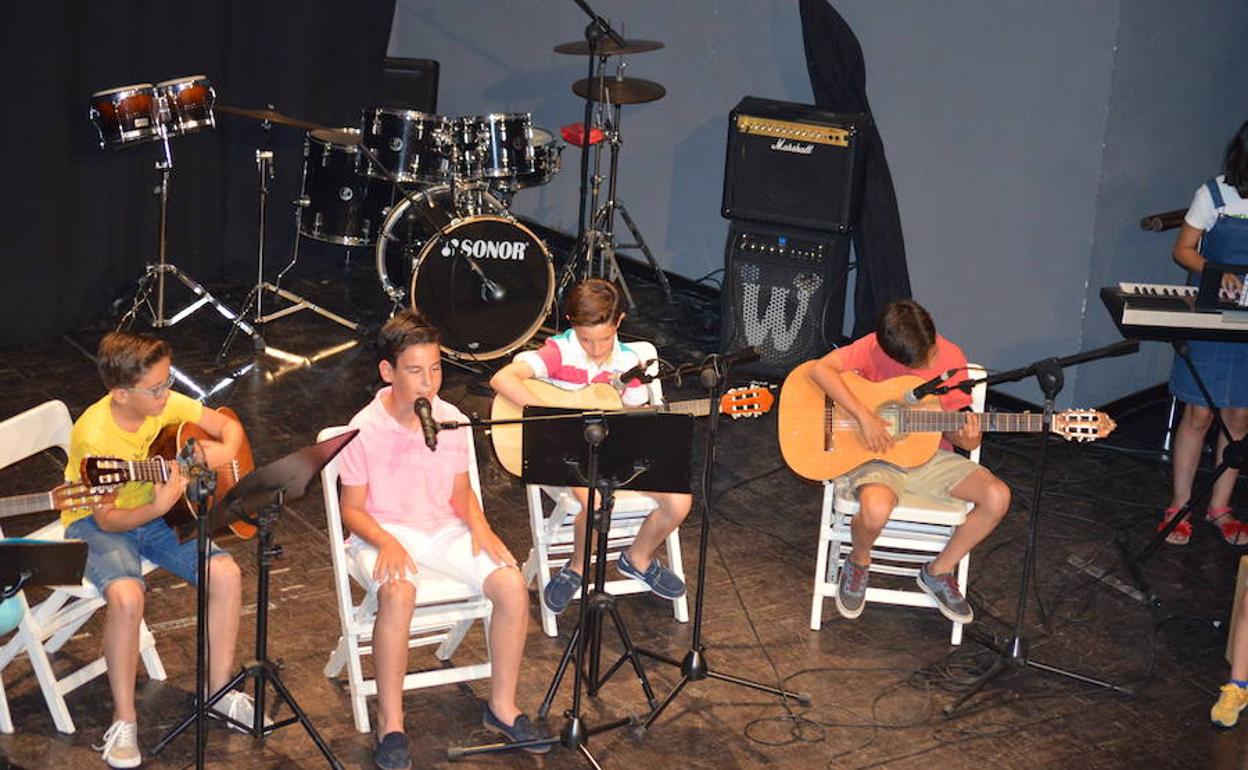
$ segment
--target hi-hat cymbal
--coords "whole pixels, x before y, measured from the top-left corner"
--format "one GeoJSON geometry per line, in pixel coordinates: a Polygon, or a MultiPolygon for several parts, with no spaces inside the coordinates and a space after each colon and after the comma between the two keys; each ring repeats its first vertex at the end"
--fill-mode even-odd
{"type": "MultiPolygon", "coordinates": [[[[596,54],[601,56],[618,55],[649,52],[663,48],[665,43],[651,40],[624,39],[622,46],[609,37],[605,37],[599,42],[596,54]]],[[[553,50],[557,53],[575,55],[591,55],[588,42],[583,40],[556,45],[553,50]]]]}
{"type": "Polygon", "coordinates": [[[657,82],[638,78],[630,78],[608,77],[603,80],[583,78],[575,82],[572,86],[573,93],[583,98],[589,97],[594,101],[615,104],[634,104],[650,102],[662,98],[666,92],[665,88],[657,82]]]}
{"type": "Polygon", "coordinates": [[[252,109],[236,107],[222,104],[216,104],[215,109],[224,113],[241,117],[304,129],[309,131],[316,130],[326,130],[325,126],[309,121],[285,115],[271,109],[252,109]]]}

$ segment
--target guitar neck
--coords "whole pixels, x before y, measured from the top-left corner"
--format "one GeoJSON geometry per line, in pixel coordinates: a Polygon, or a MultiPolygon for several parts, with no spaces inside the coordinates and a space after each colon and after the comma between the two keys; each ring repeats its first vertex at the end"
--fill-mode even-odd
{"type": "Polygon", "coordinates": [[[51,492],[45,492],[13,496],[0,499],[0,518],[2,518],[43,511],[54,510],[56,506],[51,492]]]}
{"type": "Polygon", "coordinates": [[[900,412],[899,432],[907,433],[955,432],[965,424],[968,415],[975,414],[979,416],[981,432],[1040,432],[1043,428],[1043,415],[1027,412],[1019,413],[985,412],[980,413],[929,411],[917,409],[905,409],[900,412]]]}
{"type": "Polygon", "coordinates": [[[708,416],[710,412],[710,399],[693,399],[688,401],[673,402],[668,404],[664,404],[660,409],[663,411],[680,414],[688,414],[698,417],[708,416]]]}
{"type": "Polygon", "coordinates": [[[160,457],[155,457],[140,461],[130,461],[125,463],[126,473],[129,480],[139,482],[146,482],[163,483],[167,481],[169,476],[169,461],[160,457]]]}

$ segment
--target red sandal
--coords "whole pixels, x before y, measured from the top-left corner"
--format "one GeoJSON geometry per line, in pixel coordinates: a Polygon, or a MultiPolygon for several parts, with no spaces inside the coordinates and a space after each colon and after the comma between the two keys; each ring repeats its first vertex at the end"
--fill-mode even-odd
{"type": "Polygon", "coordinates": [[[1224,541],[1229,544],[1236,546],[1248,545],[1248,525],[1232,516],[1232,508],[1228,507],[1211,508],[1207,509],[1206,516],[1207,521],[1218,529],[1224,541]]]}
{"type": "MultiPolygon", "coordinates": [[[[1165,542],[1174,545],[1185,545],[1190,541],[1192,530],[1190,515],[1178,523],[1172,531],[1165,537],[1165,542]]],[[[1176,506],[1165,510],[1163,518],[1157,527],[1157,531],[1162,531],[1181,509],[1176,506]]]]}

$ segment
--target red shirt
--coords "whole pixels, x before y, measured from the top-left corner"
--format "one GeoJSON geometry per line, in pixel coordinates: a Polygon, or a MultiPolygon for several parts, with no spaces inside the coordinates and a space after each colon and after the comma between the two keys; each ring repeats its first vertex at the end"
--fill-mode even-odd
{"type": "MultiPolygon", "coordinates": [[[[926,381],[951,369],[959,370],[946,384],[952,385],[967,379],[966,370],[967,361],[962,349],[938,334],[936,338],[936,353],[929,365],[919,368],[908,367],[892,359],[879,345],[876,334],[872,333],[836,350],[836,354],[844,371],[853,371],[869,381],[877,382],[903,375],[914,375],[926,381]]],[[[971,395],[958,389],[939,396],[942,409],[946,411],[958,411],[971,404],[971,395]]],[[[951,450],[953,446],[943,439],[940,447],[951,450]]]]}

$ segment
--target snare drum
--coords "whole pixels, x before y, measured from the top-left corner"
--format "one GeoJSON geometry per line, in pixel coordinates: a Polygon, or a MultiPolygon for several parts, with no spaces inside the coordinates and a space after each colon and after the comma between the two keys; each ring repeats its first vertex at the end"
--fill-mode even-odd
{"type": "Polygon", "coordinates": [[[215,127],[215,116],[213,111],[216,96],[215,91],[205,75],[195,75],[156,83],[157,96],[165,100],[165,107],[168,111],[167,130],[170,135],[183,135],[193,133],[202,129],[215,127]]]}
{"type": "Polygon", "coordinates": [[[481,116],[470,116],[457,118],[455,135],[460,148],[460,174],[469,179],[503,179],[515,177],[522,168],[531,168],[533,155],[532,140],[532,122],[530,113],[504,114],[500,113],[481,116]]]}
{"type": "Polygon", "coordinates": [[[93,93],[89,116],[99,132],[101,148],[114,147],[155,140],[160,137],[160,126],[157,109],[156,89],[149,83],[141,83],[93,93]]]}
{"type": "MultiPolygon", "coordinates": [[[[305,148],[299,232],[303,235],[317,240],[346,245],[365,245],[372,242],[388,207],[391,185],[364,174],[364,166],[367,161],[357,144],[334,143],[330,132],[317,130],[309,133],[305,139],[305,148]]],[[[358,135],[360,129],[342,128],[340,132],[358,135]]]]}
{"type": "Polygon", "coordinates": [[[515,190],[547,184],[561,170],[561,154],[564,146],[555,135],[545,129],[532,127],[531,154],[526,160],[526,165],[520,168],[513,179],[503,180],[503,186],[511,190],[515,190]]]}
{"type": "Polygon", "coordinates": [[[457,185],[455,201],[449,185],[439,185],[422,191],[397,203],[387,216],[376,249],[378,270],[386,290],[395,301],[402,299],[388,279],[396,265],[411,265],[410,294],[412,305],[432,320],[442,332],[442,348],[453,357],[484,360],[506,356],[533,337],[548,313],[554,296],[554,272],[549,250],[531,230],[503,213],[503,204],[479,187],[457,185]],[[484,282],[468,262],[470,257],[498,290],[495,294],[486,290],[484,282]]]}
{"type": "MultiPolygon", "coordinates": [[[[448,118],[415,111],[380,108],[363,114],[362,123],[364,144],[376,154],[382,165],[403,182],[424,181],[444,181],[449,177],[452,134],[451,122],[448,118]]],[[[367,173],[378,178],[385,178],[385,174],[370,165],[367,173]]]]}

